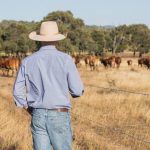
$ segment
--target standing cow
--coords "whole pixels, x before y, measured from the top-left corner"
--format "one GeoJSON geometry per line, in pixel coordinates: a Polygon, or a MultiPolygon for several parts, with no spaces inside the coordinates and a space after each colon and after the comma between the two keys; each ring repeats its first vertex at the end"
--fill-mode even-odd
{"type": "Polygon", "coordinates": [[[115,57],[115,61],[117,68],[119,68],[121,63],[121,57],[115,57]]]}
{"type": "Polygon", "coordinates": [[[146,58],[142,58],[138,59],[138,66],[141,66],[141,68],[144,64],[144,62],[146,58]]]}
{"type": "Polygon", "coordinates": [[[127,62],[128,66],[132,66],[132,60],[127,60],[127,62]]]}
{"type": "Polygon", "coordinates": [[[147,68],[148,69],[150,69],[150,58],[145,58],[143,62],[144,64],[147,68]]]}
{"type": "Polygon", "coordinates": [[[1,58],[0,64],[0,68],[1,68],[3,72],[3,76],[5,73],[5,71],[8,77],[11,70],[11,76],[14,76],[14,73],[18,71],[21,61],[21,59],[16,57],[4,57],[6,58],[1,58]]]}
{"type": "Polygon", "coordinates": [[[112,60],[108,58],[101,58],[100,60],[102,64],[103,64],[105,68],[112,67],[112,60]]]}

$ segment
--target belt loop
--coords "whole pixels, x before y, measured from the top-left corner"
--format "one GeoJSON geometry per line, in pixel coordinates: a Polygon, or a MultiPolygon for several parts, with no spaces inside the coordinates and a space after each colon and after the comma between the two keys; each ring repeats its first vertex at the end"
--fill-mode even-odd
{"type": "Polygon", "coordinates": [[[45,111],[45,115],[47,118],[48,114],[48,109],[46,107],[45,111]]]}

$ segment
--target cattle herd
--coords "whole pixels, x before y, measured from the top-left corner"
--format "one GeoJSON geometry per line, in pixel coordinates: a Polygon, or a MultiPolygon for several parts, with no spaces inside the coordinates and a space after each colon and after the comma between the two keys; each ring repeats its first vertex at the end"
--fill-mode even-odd
{"type": "MultiPolygon", "coordinates": [[[[98,70],[99,70],[100,65],[103,65],[105,69],[110,68],[119,68],[122,61],[122,58],[118,56],[104,57],[100,57],[93,55],[87,55],[83,56],[79,55],[72,55],[72,58],[74,62],[77,67],[86,66],[84,67],[89,67],[91,71],[98,70]]],[[[0,67],[1,75],[6,76],[14,76],[15,72],[17,72],[19,68],[21,61],[21,59],[17,57],[9,56],[1,56],[0,59],[0,67]]],[[[145,57],[143,58],[139,58],[138,61],[138,66],[140,67],[144,66],[148,68],[146,69],[150,69],[150,57],[145,57]]],[[[132,59],[130,59],[126,61],[128,66],[132,66],[132,59]]]]}
{"type": "Polygon", "coordinates": [[[76,55],[78,56],[72,56],[73,60],[77,67],[83,66],[87,66],[85,67],[89,66],[91,70],[98,70],[98,69],[101,64],[106,68],[111,68],[111,67],[115,68],[115,67],[119,68],[121,63],[121,57],[117,57],[113,56],[109,57],[104,57],[100,58],[97,56],[92,55],[86,56],[80,56],[76,55]]]}
{"type": "MultiPolygon", "coordinates": [[[[72,55],[73,60],[77,67],[84,66],[89,66],[91,70],[97,70],[98,68],[101,64],[106,68],[119,68],[122,61],[122,58],[118,56],[102,57],[101,58],[97,56],[90,56],[92,55],[86,56],[81,56],[77,55],[77,56],[72,55]]],[[[147,69],[150,69],[150,57],[142,57],[144,58],[139,58],[138,61],[138,66],[140,67],[145,66],[143,67],[147,67],[147,69]]],[[[132,58],[127,60],[127,65],[130,66],[132,66],[133,62],[132,58]]]]}
{"type": "Polygon", "coordinates": [[[8,56],[10,57],[6,56],[2,56],[1,58],[0,56],[0,69],[2,73],[3,76],[9,76],[11,73],[11,76],[14,76],[15,72],[17,72],[21,62],[21,59],[17,57],[12,57],[8,56]]]}

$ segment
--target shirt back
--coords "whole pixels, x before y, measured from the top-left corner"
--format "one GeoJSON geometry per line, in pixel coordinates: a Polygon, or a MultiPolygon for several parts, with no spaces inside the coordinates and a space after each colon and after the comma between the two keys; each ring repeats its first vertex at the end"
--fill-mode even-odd
{"type": "Polygon", "coordinates": [[[18,106],[22,106],[24,107],[28,106],[36,108],[45,108],[49,109],[60,108],[66,108],[70,109],[71,108],[71,104],[69,98],[69,91],[72,96],[78,96],[82,95],[83,91],[83,85],[78,72],[75,65],[70,56],[64,53],[59,51],[53,46],[42,46],[39,51],[24,59],[21,66],[17,76],[16,81],[14,85],[14,95],[16,103],[18,106]],[[20,90],[24,88],[22,87],[25,86],[26,88],[26,94],[23,94],[23,91],[20,90]],[[21,80],[22,82],[22,86],[21,86],[20,82],[21,80]],[[25,82],[24,85],[23,85],[23,81],[25,82]]]}

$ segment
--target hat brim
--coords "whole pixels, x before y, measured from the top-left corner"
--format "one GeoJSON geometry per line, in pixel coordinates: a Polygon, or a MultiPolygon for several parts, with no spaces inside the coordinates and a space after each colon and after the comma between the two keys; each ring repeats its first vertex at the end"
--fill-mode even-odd
{"type": "Polygon", "coordinates": [[[29,35],[29,37],[31,40],[38,41],[58,41],[62,40],[66,38],[67,37],[62,34],[58,34],[49,36],[39,35],[34,31],[35,32],[31,32],[29,35]]]}

